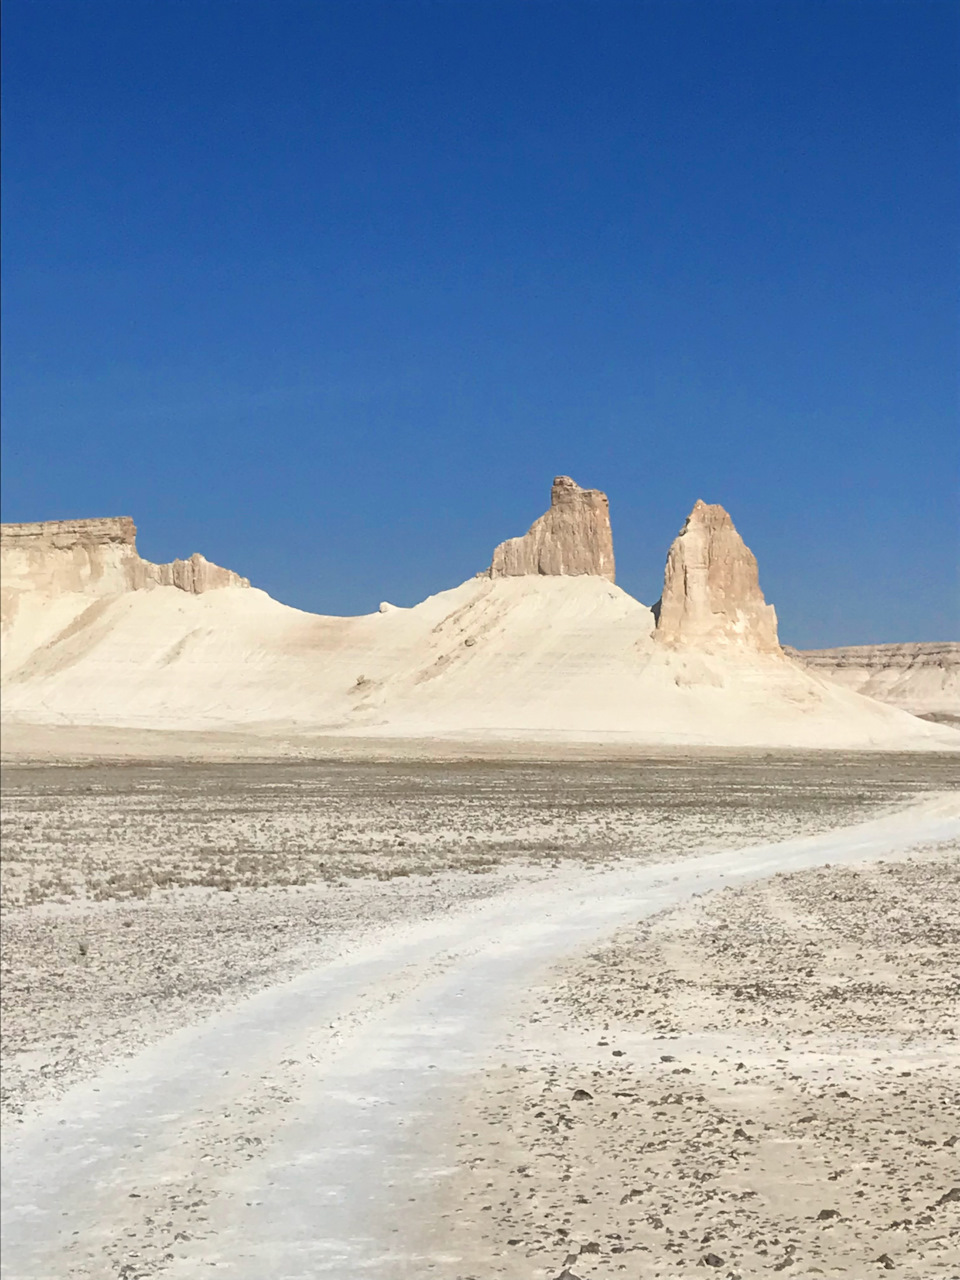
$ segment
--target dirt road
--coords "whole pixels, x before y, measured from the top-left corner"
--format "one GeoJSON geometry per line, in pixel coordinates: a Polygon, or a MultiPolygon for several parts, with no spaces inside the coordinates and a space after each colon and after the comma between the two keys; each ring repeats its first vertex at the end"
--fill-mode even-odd
{"type": "Polygon", "coordinates": [[[882,858],[960,834],[960,801],[952,796],[926,799],[892,816],[826,834],[659,865],[593,871],[563,866],[548,887],[521,886],[444,918],[406,924],[380,940],[176,1034],[74,1090],[44,1114],[10,1135],[3,1152],[4,1274],[10,1280],[58,1277],[223,1275],[243,1279],[466,1274],[484,1260],[413,1254],[412,1240],[446,1174],[434,1127],[459,1079],[497,1064],[512,1012],[543,968],[610,934],[614,929],[714,889],[781,871],[882,858]]]}

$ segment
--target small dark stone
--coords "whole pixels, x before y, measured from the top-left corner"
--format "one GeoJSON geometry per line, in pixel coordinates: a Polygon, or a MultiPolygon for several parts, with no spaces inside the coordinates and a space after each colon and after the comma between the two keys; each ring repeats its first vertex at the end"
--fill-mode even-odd
{"type": "Polygon", "coordinates": [[[939,1198],[936,1202],[937,1207],[948,1203],[960,1201],[960,1187],[954,1187],[939,1198]]]}
{"type": "Polygon", "coordinates": [[[840,1217],[839,1211],[825,1208],[820,1211],[817,1216],[817,1221],[825,1221],[831,1219],[840,1217]]]}
{"type": "Polygon", "coordinates": [[[705,1265],[716,1268],[722,1266],[724,1263],[724,1259],[718,1255],[712,1252],[711,1252],[704,1255],[701,1261],[705,1265]]]}
{"type": "Polygon", "coordinates": [[[585,1089],[579,1088],[572,1094],[572,1100],[577,1101],[587,1101],[593,1099],[593,1095],[585,1089]]]}
{"type": "Polygon", "coordinates": [[[876,1260],[878,1264],[882,1265],[884,1269],[891,1270],[895,1268],[895,1264],[888,1254],[884,1253],[879,1256],[876,1260]]]}

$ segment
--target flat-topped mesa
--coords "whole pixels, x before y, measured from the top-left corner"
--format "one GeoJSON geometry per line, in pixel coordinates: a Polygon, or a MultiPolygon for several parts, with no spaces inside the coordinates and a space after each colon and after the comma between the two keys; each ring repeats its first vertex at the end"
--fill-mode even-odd
{"type": "Polygon", "coordinates": [[[894,669],[910,670],[919,667],[941,667],[960,672],[960,642],[954,641],[910,642],[865,644],[812,650],[798,650],[790,646],[784,646],[784,652],[807,667],[829,672],[853,668],[869,671],[884,671],[894,669]]]}
{"type": "Polygon", "coordinates": [[[665,645],[713,650],[746,650],[761,653],[780,654],[774,606],[766,604],[759,585],[757,560],[744,543],[725,508],[698,500],[668,554],[662,598],[655,610],[657,618],[656,638],[665,645]]]}
{"type": "Polygon", "coordinates": [[[249,581],[232,571],[212,564],[196,552],[191,558],[158,565],[141,558],[136,549],[136,527],[131,517],[118,517],[0,525],[0,550],[6,587],[13,591],[36,589],[52,594],[64,592],[84,592],[101,596],[158,586],[172,586],[193,594],[224,587],[249,587],[249,581]]]}
{"type": "Polygon", "coordinates": [[[583,489],[567,476],[558,476],[553,481],[550,509],[533,524],[525,536],[508,539],[495,549],[489,572],[491,578],[531,575],[564,576],[592,575],[615,581],[615,567],[608,498],[604,493],[595,489],[583,489]]]}
{"type": "Polygon", "coordinates": [[[112,544],[128,545],[135,548],[136,527],[131,517],[116,517],[24,523],[5,523],[0,526],[0,542],[4,549],[21,549],[27,551],[70,550],[77,546],[91,547],[112,544]]]}
{"type": "Polygon", "coordinates": [[[924,718],[960,726],[960,642],[945,641],[874,644],[802,651],[784,646],[784,652],[809,670],[865,695],[901,708],[924,718]]]}

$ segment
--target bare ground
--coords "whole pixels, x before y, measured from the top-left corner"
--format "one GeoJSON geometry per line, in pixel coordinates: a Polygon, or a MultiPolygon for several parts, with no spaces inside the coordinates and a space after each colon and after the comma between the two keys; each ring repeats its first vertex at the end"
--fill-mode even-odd
{"type": "MultiPolygon", "coordinates": [[[[147,1039],[215,1008],[217,1012],[61,1098],[37,1097],[42,1113],[7,1129],[4,1145],[4,1261],[18,1277],[162,1275],[192,1280],[218,1266],[245,1280],[312,1275],[450,1276],[733,1275],[779,1271],[857,1276],[900,1267],[905,1275],[949,1275],[951,1238],[935,1217],[956,1207],[952,1185],[942,1186],[953,1106],[942,956],[951,957],[955,891],[938,870],[957,856],[944,847],[916,852],[921,840],[960,839],[958,801],[946,793],[839,832],[664,864],[662,851],[588,867],[575,858],[503,859],[499,870],[281,887],[163,889],[117,902],[76,899],[13,909],[13,919],[110,913],[122,919],[192,900],[195,935],[168,918],[174,941],[209,940],[181,965],[171,945],[157,970],[173,973],[174,988],[156,999],[147,1039]],[[314,937],[354,889],[351,928],[328,928],[311,964],[304,944],[278,948],[255,904],[328,899],[301,936],[314,937]],[[903,857],[908,850],[934,873],[873,892],[869,858],[903,857]],[[804,894],[781,893],[827,857],[840,881],[804,894]],[[822,983],[820,1005],[844,1016],[808,1023],[806,988],[822,983]],[[305,972],[243,1001],[271,969],[305,972]],[[775,893],[712,892],[762,875],[775,893]],[[228,981],[232,955],[241,980],[200,998],[211,972],[228,981]],[[933,900],[944,906],[928,940],[918,919],[933,900]],[[378,936],[357,949],[353,937],[370,928],[369,911],[381,911],[378,936]],[[232,897],[251,908],[218,938],[232,897]],[[891,943],[863,922],[897,919],[891,943]],[[890,1189],[912,1201],[887,1223],[890,1189]],[[478,888],[484,902],[458,899],[455,881],[478,888]],[[883,1234],[916,1230],[900,1254],[883,1234]],[[433,881],[440,887],[432,903],[417,897],[433,881]],[[735,904],[713,927],[714,904],[735,904]],[[912,985],[900,986],[899,952],[912,985]]],[[[96,975],[67,1000],[55,981],[32,1016],[44,1030],[114,1028],[98,1050],[106,1061],[148,1020],[142,988],[151,968],[116,952],[103,962],[110,973],[130,961],[113,986],[96,975]],[[119,1025],[103,991],[128,999],[129,1024],[119,1025]]],[[[830,779],[777,774],[771,761],[745,809],[808,814],[812,795],[820,824],[830,815],[830,779]]],[[[709,804],[711,787],[734,794],[735,774],[716,778],[702,763],[683,777],[676,808],[709,804]]],[[[838,765],[840,797],[864,792],[838,765]]],[[[885,776],[867,808],[905,783],[885,776]]],[[[545,796],[562,807],[570,792],[570,776],[545,796]]],[[[504,803],[521,783],[508,771],[504,803]]],[[[639,805],[642,778],[628,788],[639,805]]]]}
{"type": "Polygon", "coordinates": [[[594,863],[624,856],[651,861],[809,833],[850,822],[956,777],[955,756],[732,755],[657,755],[628,762],[493,762],[89,763],[85,765],[8,765],[3,772],[3,984],[3,1114],[18,1115],[110,1061],[247,994],[328,959],[346,938],[506,889],[519,876],[540,879],[564,858],[594,863]]]}
{"type": "Polygon", "coordinates": [[[657,1277],[668,1280],[715,1274],[732,1279],[772,1275],[865,1277],[887,1274],[926,1280],[960,1274],[960,843],[917,850],[906,862],[803,871],[716,893],[621,933],[607,945],[555,971],[552,981],[530,996],[510,1060],[464,1095],[450,1143],[457,1165],[426,1238],[425,1251],[451,1260],[431,1273],[462,1277],[657,1277]]]}
{"type": "Polygon", "coordinates": [[[626,856],[646,862],[815,832],[848,823],[957,777],[957,757],[710,754],[693,757],[674,754],[624,761],[492,762],[143,762],[8,766],[3,770],[2,925],[3,1111],[15,1117],[115,1058],[246,995],[330,958],[344,941],[395,922],[444,911],[457,902],[502,892],[522,876],[536,882],[567,858],[595,864],[626,856]]]}

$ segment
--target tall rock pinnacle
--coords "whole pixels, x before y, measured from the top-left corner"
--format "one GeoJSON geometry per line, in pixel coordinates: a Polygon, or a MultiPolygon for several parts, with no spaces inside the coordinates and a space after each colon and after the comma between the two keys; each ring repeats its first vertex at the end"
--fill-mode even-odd
{"type": "Polygon", "coordinates": [[[698,500],[669,552],[666,565],[664,587],[657,615],[656,638],[667,645],[714,649],[744,649],[762,653],[780,653],[774,606],[766,604],[759,584],[756,558],[744,543],[725,508],[698,500]]]}
{"type": "Polygon", "coordinates": [[[533,524],[525,536],[508,539],[495,549],[489,573],[492,578],[528,575],[572,576],[587,575],[601,576],[613,582],[615,577],[614,555],[607,496],[599,490],[583,489],[567,476],[558,476],[553,482],[550,509],[533,524]]]}

